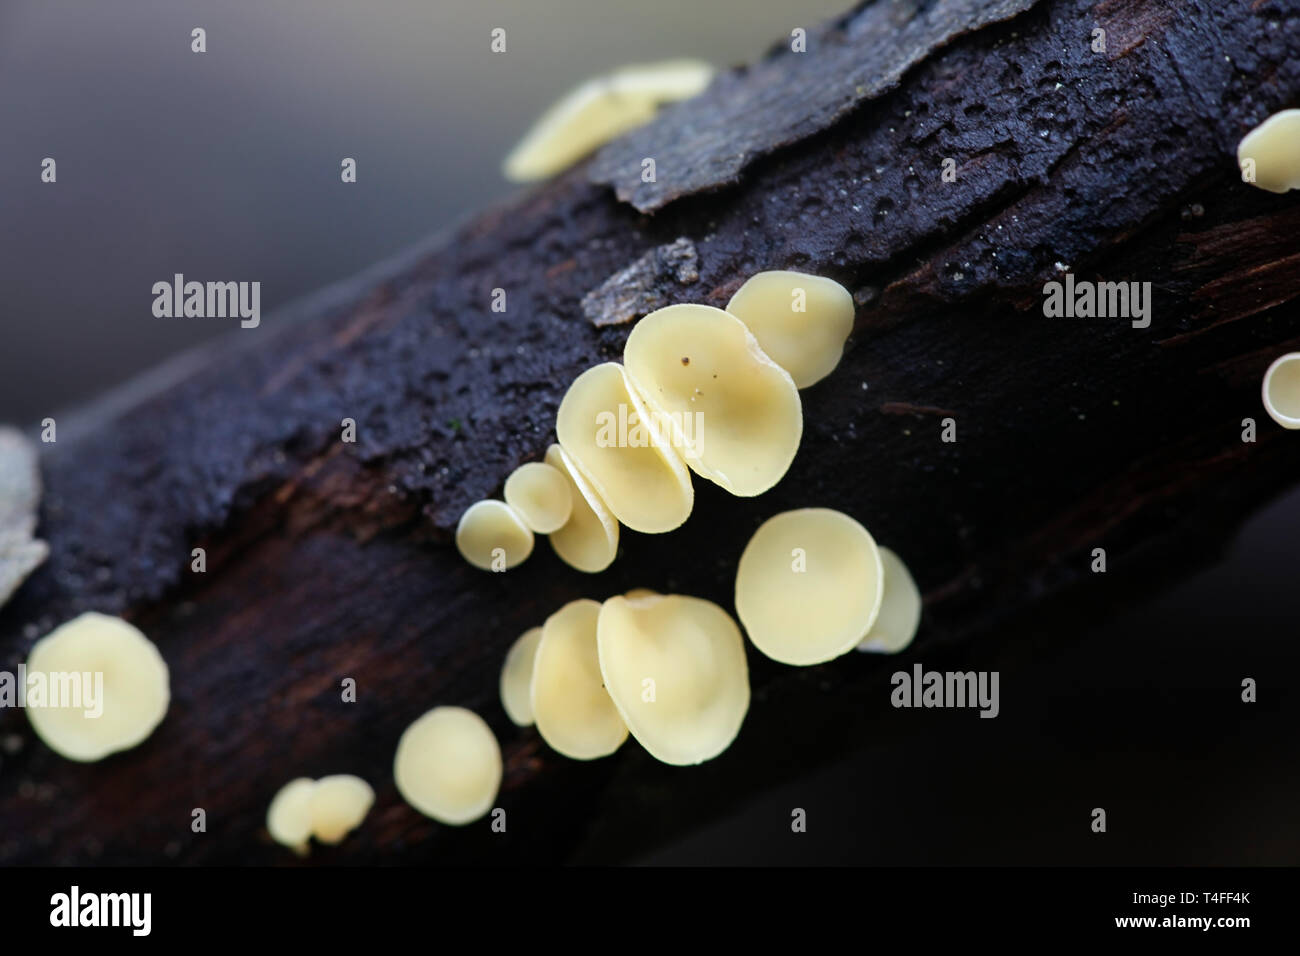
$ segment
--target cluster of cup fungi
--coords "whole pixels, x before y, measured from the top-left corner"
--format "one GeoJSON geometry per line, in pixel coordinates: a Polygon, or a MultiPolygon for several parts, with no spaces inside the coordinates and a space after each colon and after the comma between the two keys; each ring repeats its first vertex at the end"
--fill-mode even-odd
{"type": "MultiPolygon", "coordinates": [[[[557,439],[540,462],[525,463],[506,479],[503,500],[478,501],[463,514],[455,544],[469,564],[497,572],[516,566],[531,554],[536,534],[547,535],[558,557],[581,572],[599,573],[615,559],[620,524],[644,533],[668,533],[685,522],[693,506],[692,472],[738,496],[757,496],[781,480],[796,454],[802,434],[801,390],[834,370],[854,322],[849,292],[828,278],[776,270],[750,277],[722,310],[699,304],[676,304],[644,316],[628,336],[622,361],[589,368],[571,384],[557,412],[557,439]]],[[[854,649],[896,654],[913,641],[921,616],[921,597],[905,564],[852,517],[829,508],[806,508],[775,515],[757,529],[738,560],[734,600],[740,626],[724,608],[701,598],[640,589],[604,600],[571,601],[517,639],[506,655],[499,686],[502,707],[515,725],[534,726],[552,750],[584,761],[612,754],[631,736],[655,758],[672,765],[695,765],[719,755],[736,737],[749,707],[750,693],[742,627],[760,653],[797,667],[826,662],[854,649]]],[[[26,710],[37,736],[69,760],[92,762],[143,743],[166,714],[170,699],[169,670],[156,646],[132,624],[92,611],[63,624],[32,646],[28,674],[93,673],[103,676],[102,714],[30,701],[26,710]]],[[[650,119],[661,104],[693,95],[709,83],[712,68],[693,60],[629,68],[583,85],[547,112],[505,163],[507,177],[523,181],[551,176],[607,140],[650,119]]],[[[397,790],[414,809],[445,824],[467,825],[491,811],[503,776],[500,746],[485,720],[465,707],[437,706],[411,724],[398,741],[393,770],[397,790]]],[[[375,799],[371,786],[355,775],[292,779],[274,796],[266,823],[271,838],[303,854],[313,840],[336,844],[363,821],[375,799]]],[[[1244,137],[1237,152],[1244,180],[1279,194],[1300,187],[1300,108],[1278,112],[1244,137]]],[[[1300,430],[1300,353],[1289,353],[1272,362],[1263,380],[1263,405],[1279,426],[1300,430]]]]}

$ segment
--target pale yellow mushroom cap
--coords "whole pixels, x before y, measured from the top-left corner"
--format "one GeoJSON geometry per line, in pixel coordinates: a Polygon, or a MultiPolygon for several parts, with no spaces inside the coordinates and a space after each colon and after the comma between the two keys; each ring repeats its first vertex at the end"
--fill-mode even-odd
{"type": "Polygon", "coordinates": [[[706,63],[683,59],[654,64],[626,67],[608,75],[590,79],[568,93],[545,112],[505,160],[503,170],[507,178],[516,181],[529,181],[547,178],[567,168],[605,143],[653,118],[661,104],[691,97],[704,89],[713,75],[713,68],[706,63]]]}
{"type": "Polygon", "coordinates": [[[317,781],[310,798],[310,817],[313,836],[322,843],[337,844],[364,819],[374,802],[374,791],[367,782],[357,776],[343,774],[323,777],[317,781]]]}
{"type": "Polygon", "coordinates": [[[501,501],[489,499],[473,503],[462,516],[456,531],[456,545],[466,561],[478,568],[491,571],[508,569],[522,563],[531,554],[534,543],[533,533],[510,506],[501,501]]]}
{"type": "Polygon", "coordinates": [[[845,342],[853,328],[855,312],[851,294],[840,284],[828,278],[788,271],[769,271],[756,274],[744,283],[728,303],[726,311],[740,319],[758,341],[764,352],[789,373],[798,388],[806,388],[830,374],[841,359],[845,342]]]}
{"type": "Polygon", "coordinates": [[[619,525],[574,463],[558,444],[553,444],[546,453],[545,461],[563,473],[569,484],[572,501],[572,510],[568,523],[550,535],[551,545],[559,557],[577,570],[592,573],[603,571],[616,557],[619,537],[619,525]]]}
{"type": "Polygon", "coordinates": [[[802,432],[801,402],[794,380],[764,352],[740,319],[722,310],[698,304],[681,304],[654,311],[637,322],[626,343],[623,363],[645,405],[672,428],[673,444],[693,471],[738,496],[754,496],[770,488],[785,474],[799,446],[802,432]]]}
{"type": "Polygon", "coordinates": [[[1262,390],[1263,403],[1270,417],[1281,426],[1288,429],[1300,429],[1300,352],[1284,354],[1272,363],[1264,376],[1262,390]]]}
{"type": "Polygon", "coordinates": [[[1253,184],[1270,192],[1283,193],[1300,187],[1300,109],[1287,109],[1274,114],[1242,138],[1238,150],[1238,159],[1244,173],[1247,160],[1253,160],[1255,165],[1253,184]]]}
{"type": "Polygon", "coordinates": [[[654,597],[659,596],[659,593],[650,589],[642,588],[636,588],[625,592],[624,597],[630,600],[635,600],[648,597],[654,597]]]}
{"type": "Polygon", "coordinates": [[[275,841],[291,848],[301,855],[307,853],[313,824],[312,801],[317,782],[309,778],[297,778],[284,785],[276,794],[268,809],[266,821],[267,830],[275,841]]]}
{"type": "Polygon", "coordinates": [[[693,597],[653,595],[635,598],[615,597],[603,603],[598,622],[599,661],[605,685],[632,734],[655,759],[674,765],[695,765],[719,755],[735,739],[749,707],[750,692],[743,638],[733,618],[714,603],[693,597]]]}
{"type": "Polygon", "coordinates": [[[562,755],[581,760],[595,759],[613,753],[627,738],[628,728],[603,684],[597,644],[597,626],[601,605],[595,601],[583,599],[570,602],[547,619],[535,656],[531,692],[532,708],[538,731],[547,744],[562,755]]]}
{"type": "Polygon", "coordinates": [[[543,462],[529,462],[515,469],[507,479],[504,486],[504,499],[530,530],[536,533],[548,534],[559,529],[568,521],[573,505],[569,484],[564,475],[556,468],[543,462]]]}
{"type": "Polygon", "coordinates": [[[864,652],[897,653],[909,646],[918,630],[922,609],[921,595],[911,574],[898,555],[886,547],[880,546],[879,551],[883,572],[883,598],[877,618],[863,641],[858,644],[857,649],[864,652]]]}
{"type": "Polygon", "coordinates": [[[531,684],[536,650],[543,632],[542,627],[535,627],[528,630],[516,640],[507,653],[499,679],[500,698],[504,709],[512,722],[521,727],[531,726],[534,722],[531,699],[531,684]]]}
{"type": "Polygon", "coordinates": [[[26,664],[28,686],[26,712],[35,732],[53,751],[71,760],[89,762],[138,745],[149,736],[165,716],[170,698],[168,668],[157,648],[141,631],[119,618],[91,612],[83,614],[57,628],[33,645],[26,664]],[[32,683],[37,674],[46,691],[38,705],[32,683]]]}
{"type": "Polygon", "coordinates": [[[770,658],[786,664],[809,665],[831,660],[854,648],[867,635],[876,620],[883,600],[883,569],[878,547],[866,529],[852,517],[831,509],[811,508],[779,513],[759,527],[744,550],[737,570],[735,598],[738,615],[755,646],[770,658]]]}
{"type": "Polygon", "coordinates": [[[394,762],[394,777],[399,792],[410,805],[422,813],[445,824],[463,825],[483,817],[493,807],[504,772],[500,748],[489,726],[473,711],[460,707],[440,706],[427,712],[408,727],[399,741],[394,762]]]}
{"type": "Polygon", "coordinates": [[[694,493],[688,469],[671,446],[671,437],[647,410],[631,388],[621,364],[606,363],[584,371],[569,387],[558,409],[556,430],[560,445],[581,470],[601,500],[617,520],[633,530],[645,533],[663,533],[679,527],[691,513],[694,493]]]}

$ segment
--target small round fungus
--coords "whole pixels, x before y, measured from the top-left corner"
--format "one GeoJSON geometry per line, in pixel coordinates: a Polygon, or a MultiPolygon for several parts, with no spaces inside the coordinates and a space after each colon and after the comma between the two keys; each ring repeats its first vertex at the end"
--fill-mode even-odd
{"type": "Polygon", "coordinates": [[[531,700],[531,686],[536,650],[543,632],[542,627],[535,627],[528,630],[515,641],[508,652],[499,678],[499,688],[502,705],[511,721],[521,727],[531,726],[534,722],[531,700]]]}
{"type": "Polygon", "coordinates": [[[1300,189],[1300,109],[1287,109],[1274,114],[1242,138],[1238,150],[1238,160],[1244,174],[1248,173],[1247,162],[1253,162],[1254,185],[1271,192],[1284,193],[1292,189],[1300,189]]]}
{"type": "Polygon", "coordinates": [[[806,388],[830,374],[841,359],[845,342],[853,327],[855,312],[852,296],[842,285],[828,278],[788,271],[769,271],[756,274],[744,283],[726,306],[726,311],[740,319],[758,341],[764,352],[789,373],[799,389],[806,388]]]}
{"type": "Polygon", "coordinates": [[[594,759],[612,754],[627,738],[628,728],[604,685],[597,645],[597,625],[602,605],[592,600],[582,599],[568,603],[546,620],[535,658],[531,691],[532,707],[538,731],[547,744],[562,755],[579,760],[594,759]]]}
{"type": "Polygon", "coordinates": [[[120,618],[87,612],[55,629],[32,647],[26,665],[28,684],[26,712],[36,734],[55,752],[74,761],[95,762],[113,753],[132,748],[147,738],[163,719],[170,701],[169,670],[156,646],[136,628],[120,618]],[[38,700],[36,686],[43,689],[38,700]]]}
{"type": "Polygon", "coordinates": [[[266,821],[267,830],[275,841],[291,848],[301,855],[308,851],[313,825],[312,800],[317,782],[308,778],[297,778],[284,785],[276,794],[268,809],[266,821]]]}
{"type": "Polygon", "coordinates": [[[473,711],[461,707],[441,706],[428,711],[408,727],[399,740],[394,762],[394,778],[401,796],[418,811],[445,824],[464,825],[480,818],[489,812],[497,796],[503,772],[502,755],[496,739],[487,723],[473,711]]]}
{"type": "Polygon", "coordinates": [[[510,506],[501,501],[488,498],[471,505],[462,516],[456,531],[456,544],[461,553],[469,563],[483,570],[500,571],[516,566],[528,558],[532,551],[534,543],[533,533],[510,506]]]}
{"type": "Polygon", "coordinates": [[[732,617],[714,603],[693,597],[651,595],[637,598],[615,597],[603,603],[598,620],[599,662],[605,685],[633,736],[656,759],[673,765],[694,765],[716,757],[735,739],[749,707],[750,691],[743,637],[732,617]]]}
{"type": "Polygon", "coordinates": [[[504,484],[504,500],[534,533],[549,534],[561,528],[569,519],[573,504],[568,482],[558,469],[542,462],[529,462],[514,470],[504,484]]]}
{"type": "Polygon", "coordinates": [[[577,570],[592,573],[601,572],[612,563],[616,555],[619,537],[619,526],[602,501],[570,458],[558,444],[552,444],[545,455],[546,462],[561,471],[568,482],[572,503],[572,510],[568,523],[550,535],[551,545],[559,557],[577,570]]]}
{"type": "Polygon", "coordinates": [[[921,595],[907,567],[893,551],[882,546],[879,550],[883,573],[883,598],[877,618],[863,641],[856,646],[859,651],[897,654],[911,644],[917,631],[922,611],[921,595]]]}
{"type": "Polygon", "coordinates": [[[790,375],[770,358],[741,321],[723,310],[696,304],[679,304],[660,309],[644,317],[633,329],[625,344],[624,364],[645,405],[670,430],[673,444],[693,471],[738,496],[754,496],[767,490],[784,476],[798,448],[802,432],[802,413],[799,393],[790,375]]]}
{"type": "Polygon", "coordinates": [[[312,834],[320,842],[333,845],[341,842],[347,834],[357,827],[366,816],[374,802],[374,791],[367,782],[356,776],[343,774],[326,776],[316,782],[310,797],[310,817],[312,834]]]}
{"type": "Polygon", "coordinates": [[[671,437],[647,411],[627,381],[623,367],[613,362],[596,366],[578,376],[567,391],[558,409],[556,429],[560,444],[616,519],[633,530],[645,533],[663,533],[679,527],[692,512],[693,492],[689,471],[671,445],[671,437]]]}
{"type": "Polygon", "coordinates": [[[611,74],[591,79],[571,91],[544,113],[505,160],[502,171],[512,181],[529,181],[547,178],[565,169],[603,144],[653,118],[661,104],[691,97],[704,89],[713,75],[713,67],[703,62],[682,59],[653,64],[625,67],[611,74]]]}
{"type": "Polygon", "coordinates": [[[1270,417],[1281,426],[1288,429],[1300,429],[1300,351],[1282,355],[1270,365],[1264,376],[1262,390],[1263,404],[1270,417]]]}
{"type": "Polygon", "coordinates": [[[744,550],[737,571],[735,597],[737,611],[749,637],[760,651],[776,661],[795,665],[812,665],[836,658],[857,646],[873,627],[881,607],[883,568],[878,548],[868,531],[852,517],[831,509],[811,508],[779,513],[759,527],[744,550]]]}

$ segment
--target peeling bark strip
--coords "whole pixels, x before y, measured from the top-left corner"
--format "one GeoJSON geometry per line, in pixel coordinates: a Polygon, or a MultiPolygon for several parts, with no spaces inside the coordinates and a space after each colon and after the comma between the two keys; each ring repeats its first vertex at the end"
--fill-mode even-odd
{"type": "Polygon", "coordinates": [[[698,258],[694,244],[683,236],[669,244],[652,249],[629,266],[610,277],[596,289],[584,296],[582,303],[584,315],[597,327],[626,323],[650,312],[682,300],[684,288],[699,281],[698,258]]]}
{"type": "Polygon", "coordinates": [[[788,37],[765,60],[718,77],[706,92],[682,108],[669,108],[653,122],[604,148],[590,169],[591,181],[612,186],[619,197],[643,212],[651,212],[678,198],[736,183],[743,169],[757,159],[828,128],[852,110],[895,88],[906,71],[957,37],[1018,15],[1033,7],[1038,0],[870,0],[845,17],[808,31],[806,52],[794,52],[788,37]],[[641,181],[642,159],[653,156],[659,175],[656,182],[641,181]]]}
{"type": "MultiPolygon", "coordinates": [[[[1259,379],[1276,354],[1300,348],[1300,281],[1280,264],[1293,255],[1300,194],[1272,195],[1241,184],[1234,155],[1238,138],[1274,110],[1300,103],[1300,2],[1044,0],[1014,20],[954,38],[910,69],[894,88],[791,147],[750,163],[734,189],[685,196],[643,217],[577,169],[510,206],[490,211],[443,243],[333,292],[306,322],[266,318],[119,413],[90,408],[43,449],[45,562],[0,613],[0,667],[16,665],[39,634],[85,609],[124,613],[157,643],[171,667],[175,705],[146,745],[93,767],[68,765],[34,742],[20,713],[0,712],[0,731],[30,738],[0,769],[0,862],[285,862],[262,828],[267,803],[291,774],[357,773],[377,788],[375,811],[341,848],[315,857],[352,863],[626,858],[709,821],[759,790],[843,756],[880,731],[889,663],[858,654],[819,668],[786,669],[751,654],[753,705],[735,745],[716,761],[686,773],[659,766],[633,745],[589,766],[566,761],[509,722],[495,700],[498,671],[509,644],[568,600],[644,587],[689,593],[731,606],[737,558],[758,523],[780,510],[819,505],[853,514],[907,561],[928,601],[918,649],[979,636],[978,653],[1030,610],[1041,634],[1060,639],[1098,609],[1213,558],[1241,517],[1300,475],[1300,442],[1264,419],[1259,379]],[[627,327],[593,325],[582,300],[647,253],[685,239],[695,247],[699,279],[689,297],[720,307],[754,271],[787,268],[831,276],[859,293],[858,328],[837,371],[804,394],[804,443],[787,477],[767,495],[742,501],[697,481],[695,516],[672,535],[625,535],[621,560],[600,576],[577,575],[540,546],[529,562],[501,576],[468,568],[449,540],[459,515],[552,441],[555,410],[570,381],[594,363],[620,357],[627,327]],[[404,727],[435,703],[472,706],[490,722],[503,744],[508,834],[438,827],[402,804],[391,783],[392,752],[404,727]],[[1153,282],[1153,324],[1044,318],[1041,289],[1062,263],[1081,278],[1153,282]],[[1089,551],[1100,542],[1123,575],[1090,575],[1089,551]],[[221,825],[190,835],[189,811],[204,800],[221,825]],[[1095,55],[1087,42],[1098,21],[1123,43],[1095,55]],[[954,409],[957,442],[940,441],[941,420],[918,409],[954,409]],[[193,546],[208,547],[207,573],[188,571],[193,546]],[[357,680],[357,703],[339,704],[341,678],[357,680]],[[339,443],[342,418],[356,419],[357,444],[339,443]],[[1244,417],[1260,420],[1257,443],[1240,441],[1244,417]],[[509,312],[490,311],[496,287],[509,290],[509,312]],[[956,158],[957,182],[940,180],[941,158],[956,158]]],[[[836,27],[836,41],[737,75],[709,96],[776,104],[786,68],[793,88],[817,57],[845,57],[869,70],[882,39],[836,27]]],[[[698,99],[665,116],[666,123],[718,130],[719,99],[698,99]]],[[[740,110],[745,126],[788,125],[789,117],[740,110]]],[[[676,296],[675,273],[647,286],[676,296]]]]}

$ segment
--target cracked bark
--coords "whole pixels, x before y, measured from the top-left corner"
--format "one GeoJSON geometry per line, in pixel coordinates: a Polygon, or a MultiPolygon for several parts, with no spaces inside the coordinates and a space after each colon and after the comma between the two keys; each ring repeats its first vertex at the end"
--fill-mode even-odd
{"type": "Polygon", "coordinates": [[[458,231],[79,412],[44,450],[41,534],[51,555],[0,614],[0,666],[13,669],[38,635],[82,609],[126,614],[158,643],[172,670],[173,703],[165,722],[142,747],[93,766],[63,762],[33,739],[21,714],[0,712],[0,733],[25,741],[0,767],[0,862],[290,862],[261,829],[269,798],[291,776],[354,772],[375,784],[378,802],[361,830],[315,859],[351,862],[628,858],[716,817],[752,793],[849,753],[874,724],[866,699],[886,698],[891,662],[861,654],[807,670],[784,668],[751,653],[754,706],[733,749],[689,772],[656,765],[634,744],[592,765],[566,761],[508,723],[496,700],[496,673],[511,641],[568,600],[642,586],[706,596],[728,607],[735,562],[754,527],[777,510],[818,504],[850,511],[907,559],[927,599],[918,649],[1006,634],[1030,620],[1066,639],[1078,622],[1212,560],[1243,516],[1295,481],[1300,446],[1263,416],[1257,383],[1274,355],[1300,347],[1299,202],[1241,185],[1234,163],[1239,136],[1273,111],[1300,103],[1300,3],[1199,0],[1043,0],[979,6],[991,22],[966,32],[971,3],[869,4],[810,36],[809,54],[775,53],[543,188],[483,215],[458,231]],[[592,363],[618,358],[629,327],[590,316],[593,290],[610,291],[611,310],[639,296],[722,305],[748,274],[776,267],[831,275],[854,291],[859,320],[840,368],[805,394],[805,442],[787,478],[767,496],[740,501],[698,481],[695,515],[671,536],[624,535],[620,560],[594,578],[567,569],[545,546],[509,575],[484,575],[461,562],[449,538],[460,512],[546,448],[564,385],[592,363]],[[435,704],[469,705],[487,717],[503,743],[508,834],[440,827],[404,806],[391,783],[391,756],[404,726],[435,704]],[[1151,281],[1157,292],[1149,330],[1118,320],[1044,319],[1040,289],[1064,266],[1083,279],[1151,281]],[[924,25],[904,28],[914,56],[871,65],[908,8],[924,25]],[[659,154],[657,190],[618,179],[627,159],[659,154]],[[851,101],[825,101],[809,87],[856,70],[851,101]],[[696,257],[685,274],[654,251],[686,240],[696,257]],[[1119,574],[1089,575],[1089,552],[1100,545],[1119,574]],[[208,549],[208,572],[188,573],[191,547],[208,549]],[[939,415],[957,419],[958,442],[941,444],[939,415]],[[342,418],[357,420],[358,443],[337,443],[342,418]],[[341,678],[357,679],[358,703],[339,703],[341,678]],[[189,832],[191,808],[206,808],[208,833],[189,832]],[[1240,441],[1244,417],[1260,421],[1258,443],[1240,441]],[[493,288],[507,289],[508,312],[490,312],[493,288]],[[1107,54],[1089,49],[1094,27],[1107,30],[1107,54]],[[943,158],[956,160],[957,183],[940,180],[943,158]],[[822,105],[792,118],[789,103],[822,105]]]}

